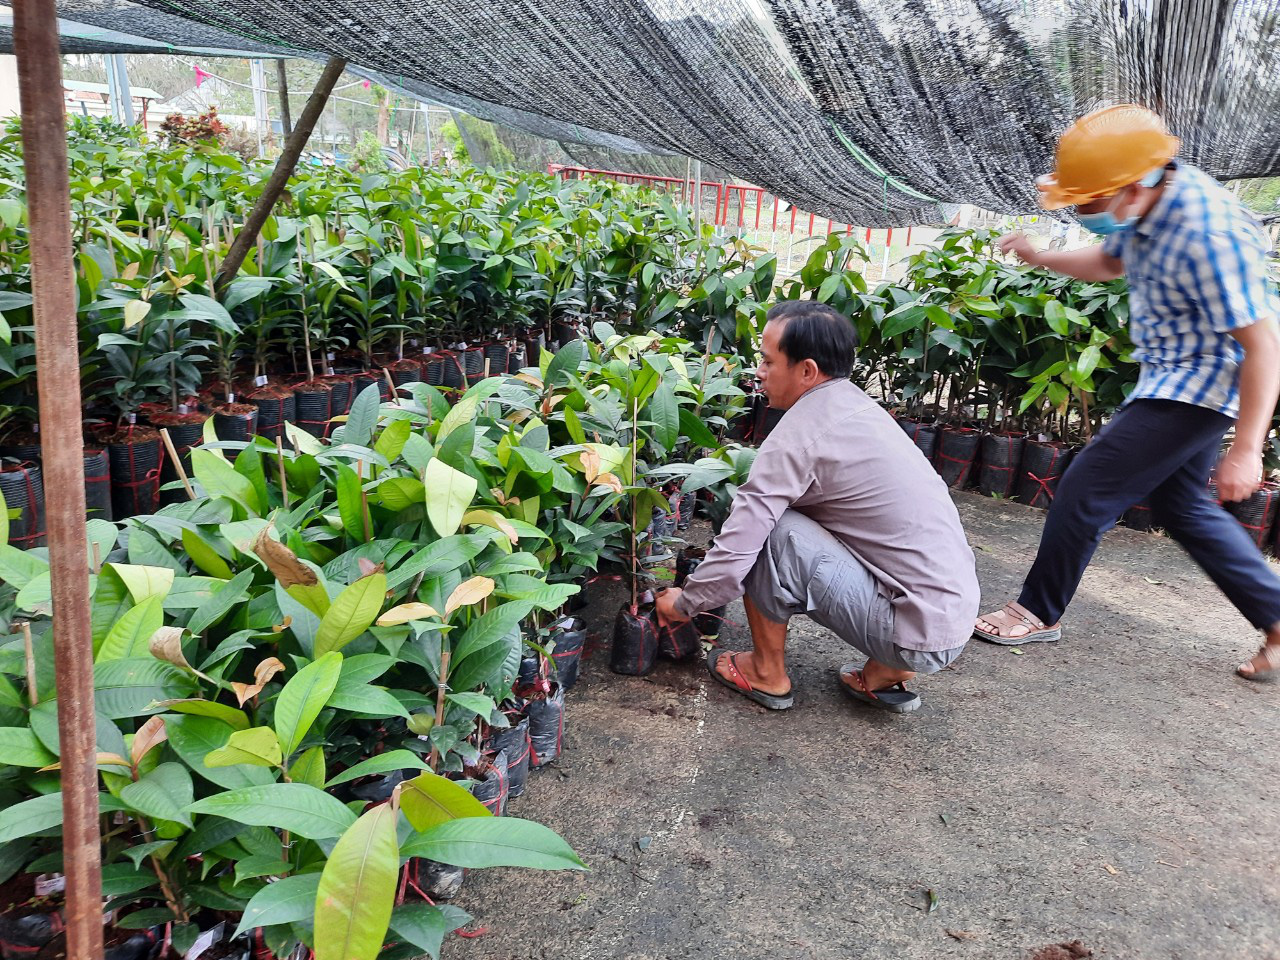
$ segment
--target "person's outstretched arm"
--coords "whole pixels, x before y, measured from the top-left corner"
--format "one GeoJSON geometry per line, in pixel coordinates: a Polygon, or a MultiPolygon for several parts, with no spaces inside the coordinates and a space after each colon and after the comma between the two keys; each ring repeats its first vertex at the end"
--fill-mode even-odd
{"type": "Polygon", "coordinates": [[[1038,251],[1027,236],[1019,231],[1001,237],[999,244],[1002,252],[1014,254],[1025,263],[1088,282],[1102,282],[1119,278],[1124,274],[1123,261],[1106,253],[1104,244],[1068,251],[1038,251]]]}

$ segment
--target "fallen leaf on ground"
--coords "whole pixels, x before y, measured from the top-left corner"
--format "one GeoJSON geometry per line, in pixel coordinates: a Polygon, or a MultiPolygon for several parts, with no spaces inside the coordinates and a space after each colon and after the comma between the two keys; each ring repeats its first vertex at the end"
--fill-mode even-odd
{"type": "Polygon", "coordinates": [[[979,936],[975,932],[963,930],[953,930],[948,928],[944,928],[944,932],[953,939],[960,941],[976,940],[979,936]]]}
{"type": "Polygon", "coordinates": [[[1110,864],[1104,862],[1103,867],[1110,875],[1114,876],[1119,874],[1119,871],[1110,864]]]}
{"type": "Polygon", "coordinates": [[[932,888],[927,890],[928,905],[925,913],[932,913],[938,908],[939,898],[932,888]]]}
{"type": "Polygon", "coordinates": [[[1023,655],[1023,651],[1018,648],[1011,648],[1010,652],[1014,655],[1019,655],[1019,656],[1023,655]]]}
{"type": "Polygon", "coordinates": [[[1144,580],[1148,583],[1154,585],[1163,585],[1165,581],[1150,578],[1144,576],[1144,580]]]}

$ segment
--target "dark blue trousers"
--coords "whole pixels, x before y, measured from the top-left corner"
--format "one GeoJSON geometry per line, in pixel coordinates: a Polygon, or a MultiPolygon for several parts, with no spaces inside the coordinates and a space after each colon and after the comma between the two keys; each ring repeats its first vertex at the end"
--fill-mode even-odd
{"type": "Polygon", "coordinates": [[[1048,624],[1056,624],[1072,598],[1104,532],[1115,524],[1125,510],[1147,498],[1152,509],[1152,524],[1160,526],[1183,547],[1255,628],[1266,629],[1280,623],[1280,581],[1238,521],[1209,496],[1207,480],[1220,455],[1222,439],[1233,420],[1219,412],[1176,401],[1139,399],[1127,405],[1073,461],[1062,478],[1047,517],[1037,555],[1018,601],[1048,624]]]}

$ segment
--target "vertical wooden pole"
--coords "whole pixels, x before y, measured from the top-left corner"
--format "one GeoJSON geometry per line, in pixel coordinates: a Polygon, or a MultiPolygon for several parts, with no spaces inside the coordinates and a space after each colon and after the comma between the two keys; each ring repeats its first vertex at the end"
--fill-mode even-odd
{"type": "Polygon", "coordinates": [[[41,435],[46,445],[43,467],[52,598],[62,789],[67,955],[82,960],[99,960],[103,951],[102,895],[89,592],[78,335],[62,75],[55,4],[49,0],[13,0],[12,11],[18,69],[29,222],[37,370],[41,435]]]}

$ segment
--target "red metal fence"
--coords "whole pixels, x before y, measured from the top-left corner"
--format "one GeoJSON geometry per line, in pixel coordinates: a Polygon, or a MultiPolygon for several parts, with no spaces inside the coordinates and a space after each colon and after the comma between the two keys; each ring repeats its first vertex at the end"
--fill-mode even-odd
{"type": "MultiPolygon", "coordinates": [[[[582,179],[588,176],[603,178],[629,184],[642,185],[677,196],[680,203],[684,203],[695,194],[704,208],[714,199],[714,214],[709,222],[718,227],[738,227],[747,229],[781,231],[809,236],[842,232],[847,236],[865,229],[865,244],[872,247],[872,229],[839,222],[802,211],[759,186],[710,181],[699,182],[685,179],[553,164],[548,164],[548,173],[566,179],[582,179]]],[[[884,247],[892,245],[893,228],[884,231],[884,247]]],[[[910,246],[912,227],[906,227],[906,244],[910,246]]]]}

